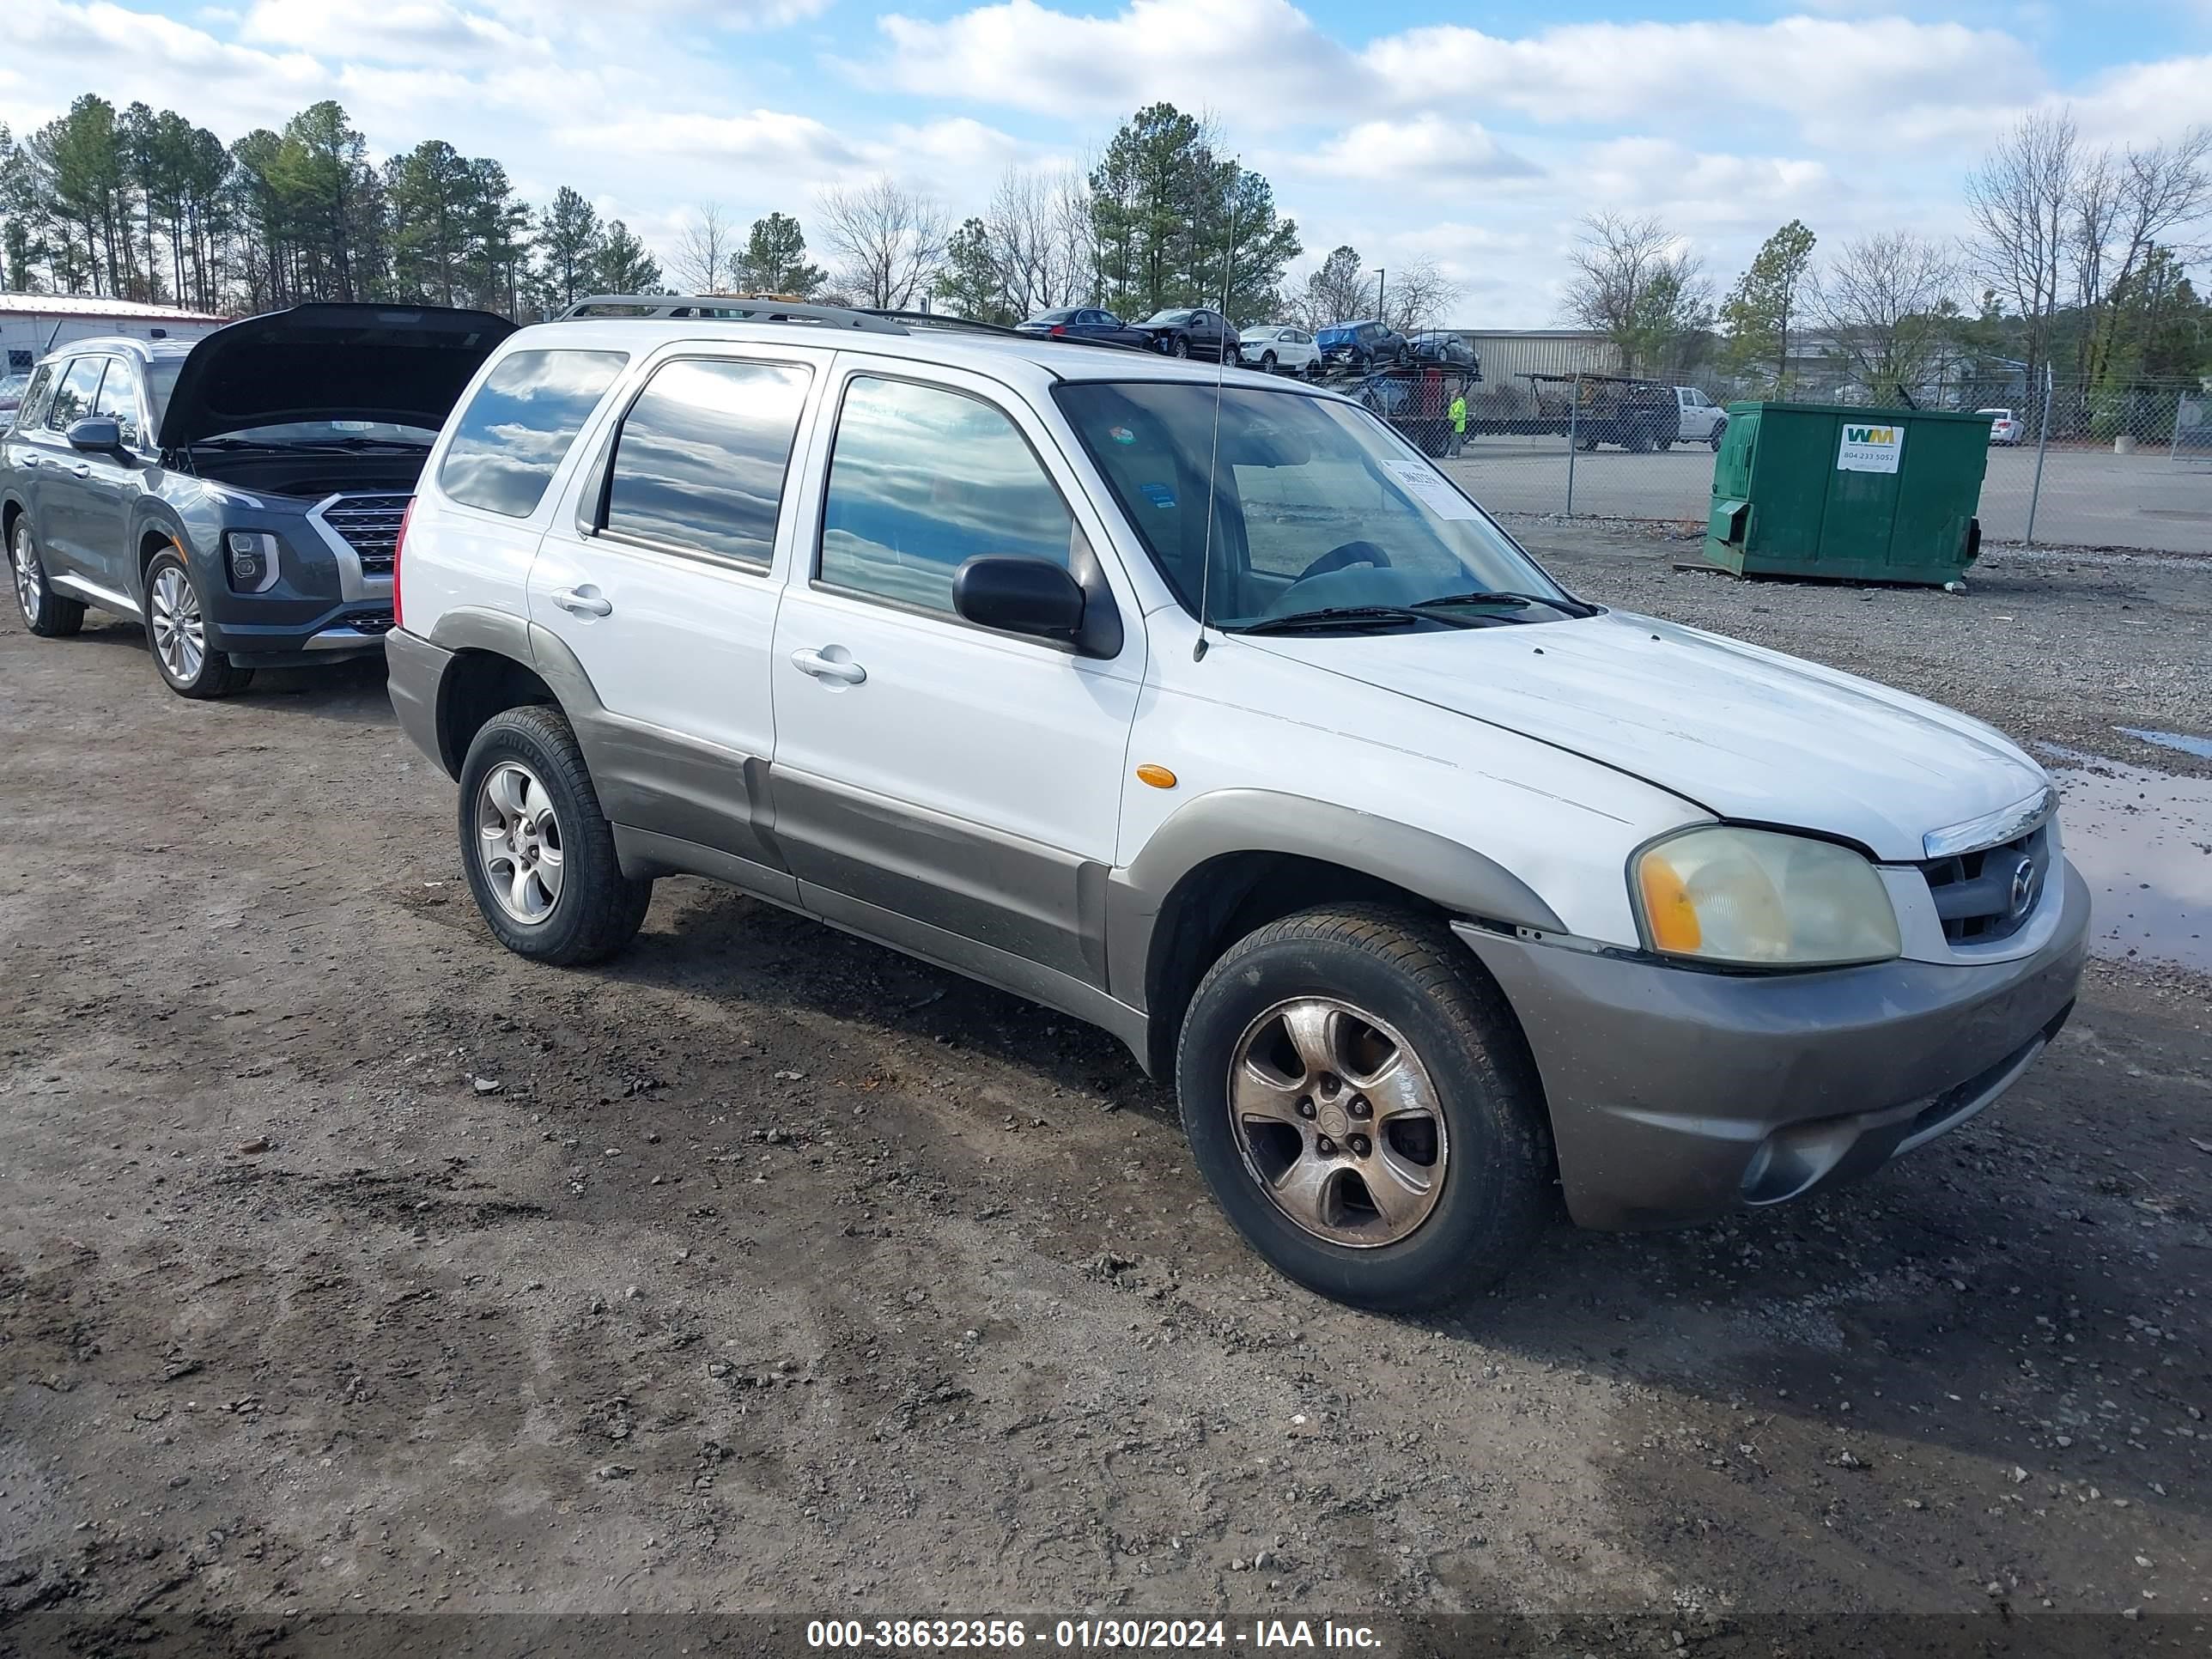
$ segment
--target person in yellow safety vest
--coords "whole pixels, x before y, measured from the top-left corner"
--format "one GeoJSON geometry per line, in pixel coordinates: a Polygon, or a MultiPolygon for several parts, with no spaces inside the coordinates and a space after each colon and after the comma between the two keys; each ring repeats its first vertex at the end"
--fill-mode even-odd
{"type": "Polygon", "coordinates": [[[1450,453],[1455,456],[1459,455],[1463,448],[1468,417],[1468,409],[1463,392],[1455,392],[1449,406],[1448,414],[1452,430],[1450,453]]]}

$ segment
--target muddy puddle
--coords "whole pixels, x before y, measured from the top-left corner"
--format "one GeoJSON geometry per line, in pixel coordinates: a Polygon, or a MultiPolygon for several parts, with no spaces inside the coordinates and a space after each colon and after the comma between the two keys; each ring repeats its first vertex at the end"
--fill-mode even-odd
{"type": "Polygon", "coordinates": [[[2088,883],[2094,902],[2090,944],[2100,956],[2152,958],[2212,971],[2212,781],[2179,777],[2055,745],[2039,745],[2063,795],[2062,822],[2065,850],[2088,883]]]}

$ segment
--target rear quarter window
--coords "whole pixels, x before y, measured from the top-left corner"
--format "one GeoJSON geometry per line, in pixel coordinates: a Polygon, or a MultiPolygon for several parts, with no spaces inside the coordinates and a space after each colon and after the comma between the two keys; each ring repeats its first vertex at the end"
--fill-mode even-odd
{"type": "Polygon", "coordinates": [[[460,415],[439,471],[438,485],[449,499],[511,517],[526,518],[534,512],[579,432],[629,360],[623,352],[557,349],[515,351],[499,362],[460,415]]]}

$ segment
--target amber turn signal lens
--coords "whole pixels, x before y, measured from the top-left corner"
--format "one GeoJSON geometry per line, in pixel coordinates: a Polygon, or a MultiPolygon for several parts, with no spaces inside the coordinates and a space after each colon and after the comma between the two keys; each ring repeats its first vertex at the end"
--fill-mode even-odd
{"type": "Polygon", "coordinates": [[[1170,770],[1157,764],[1145,763],[1135,768],[1135,775],[1141,781],[1155,788],[1168,789],[1175,787],[1177,781],[1176,775],[1170,770]]]}
{"type": "Polygon", "coordinates": [[[1640,862],[1638,872],[1644,911],[1655,947],[1664,951],[1684,953],[1697,951],[1702,941],[1702,931],[1698,915],[1681,877],[1663,858],[1648,854],[1640,862]]]}

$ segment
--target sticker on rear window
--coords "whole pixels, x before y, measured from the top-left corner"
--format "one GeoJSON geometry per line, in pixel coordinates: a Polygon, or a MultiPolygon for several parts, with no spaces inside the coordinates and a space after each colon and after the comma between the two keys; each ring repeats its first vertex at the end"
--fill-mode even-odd
{"type": "Polygon", "coordinates": [[[1156,507],[1170,509],[1176,506],[1176,497],[1168,485],[1158,483],[1146,483],[1139,486],[1142,492],[1156,507]]]}
{"type": "Polygon", "coordinates": [[[1112,441],[1118,444],[1129,445],[1135,441],[1135,434],[1130,428],[1120,426],[1115,426],[1109,428],[1109,434],[1112,441]]]}

